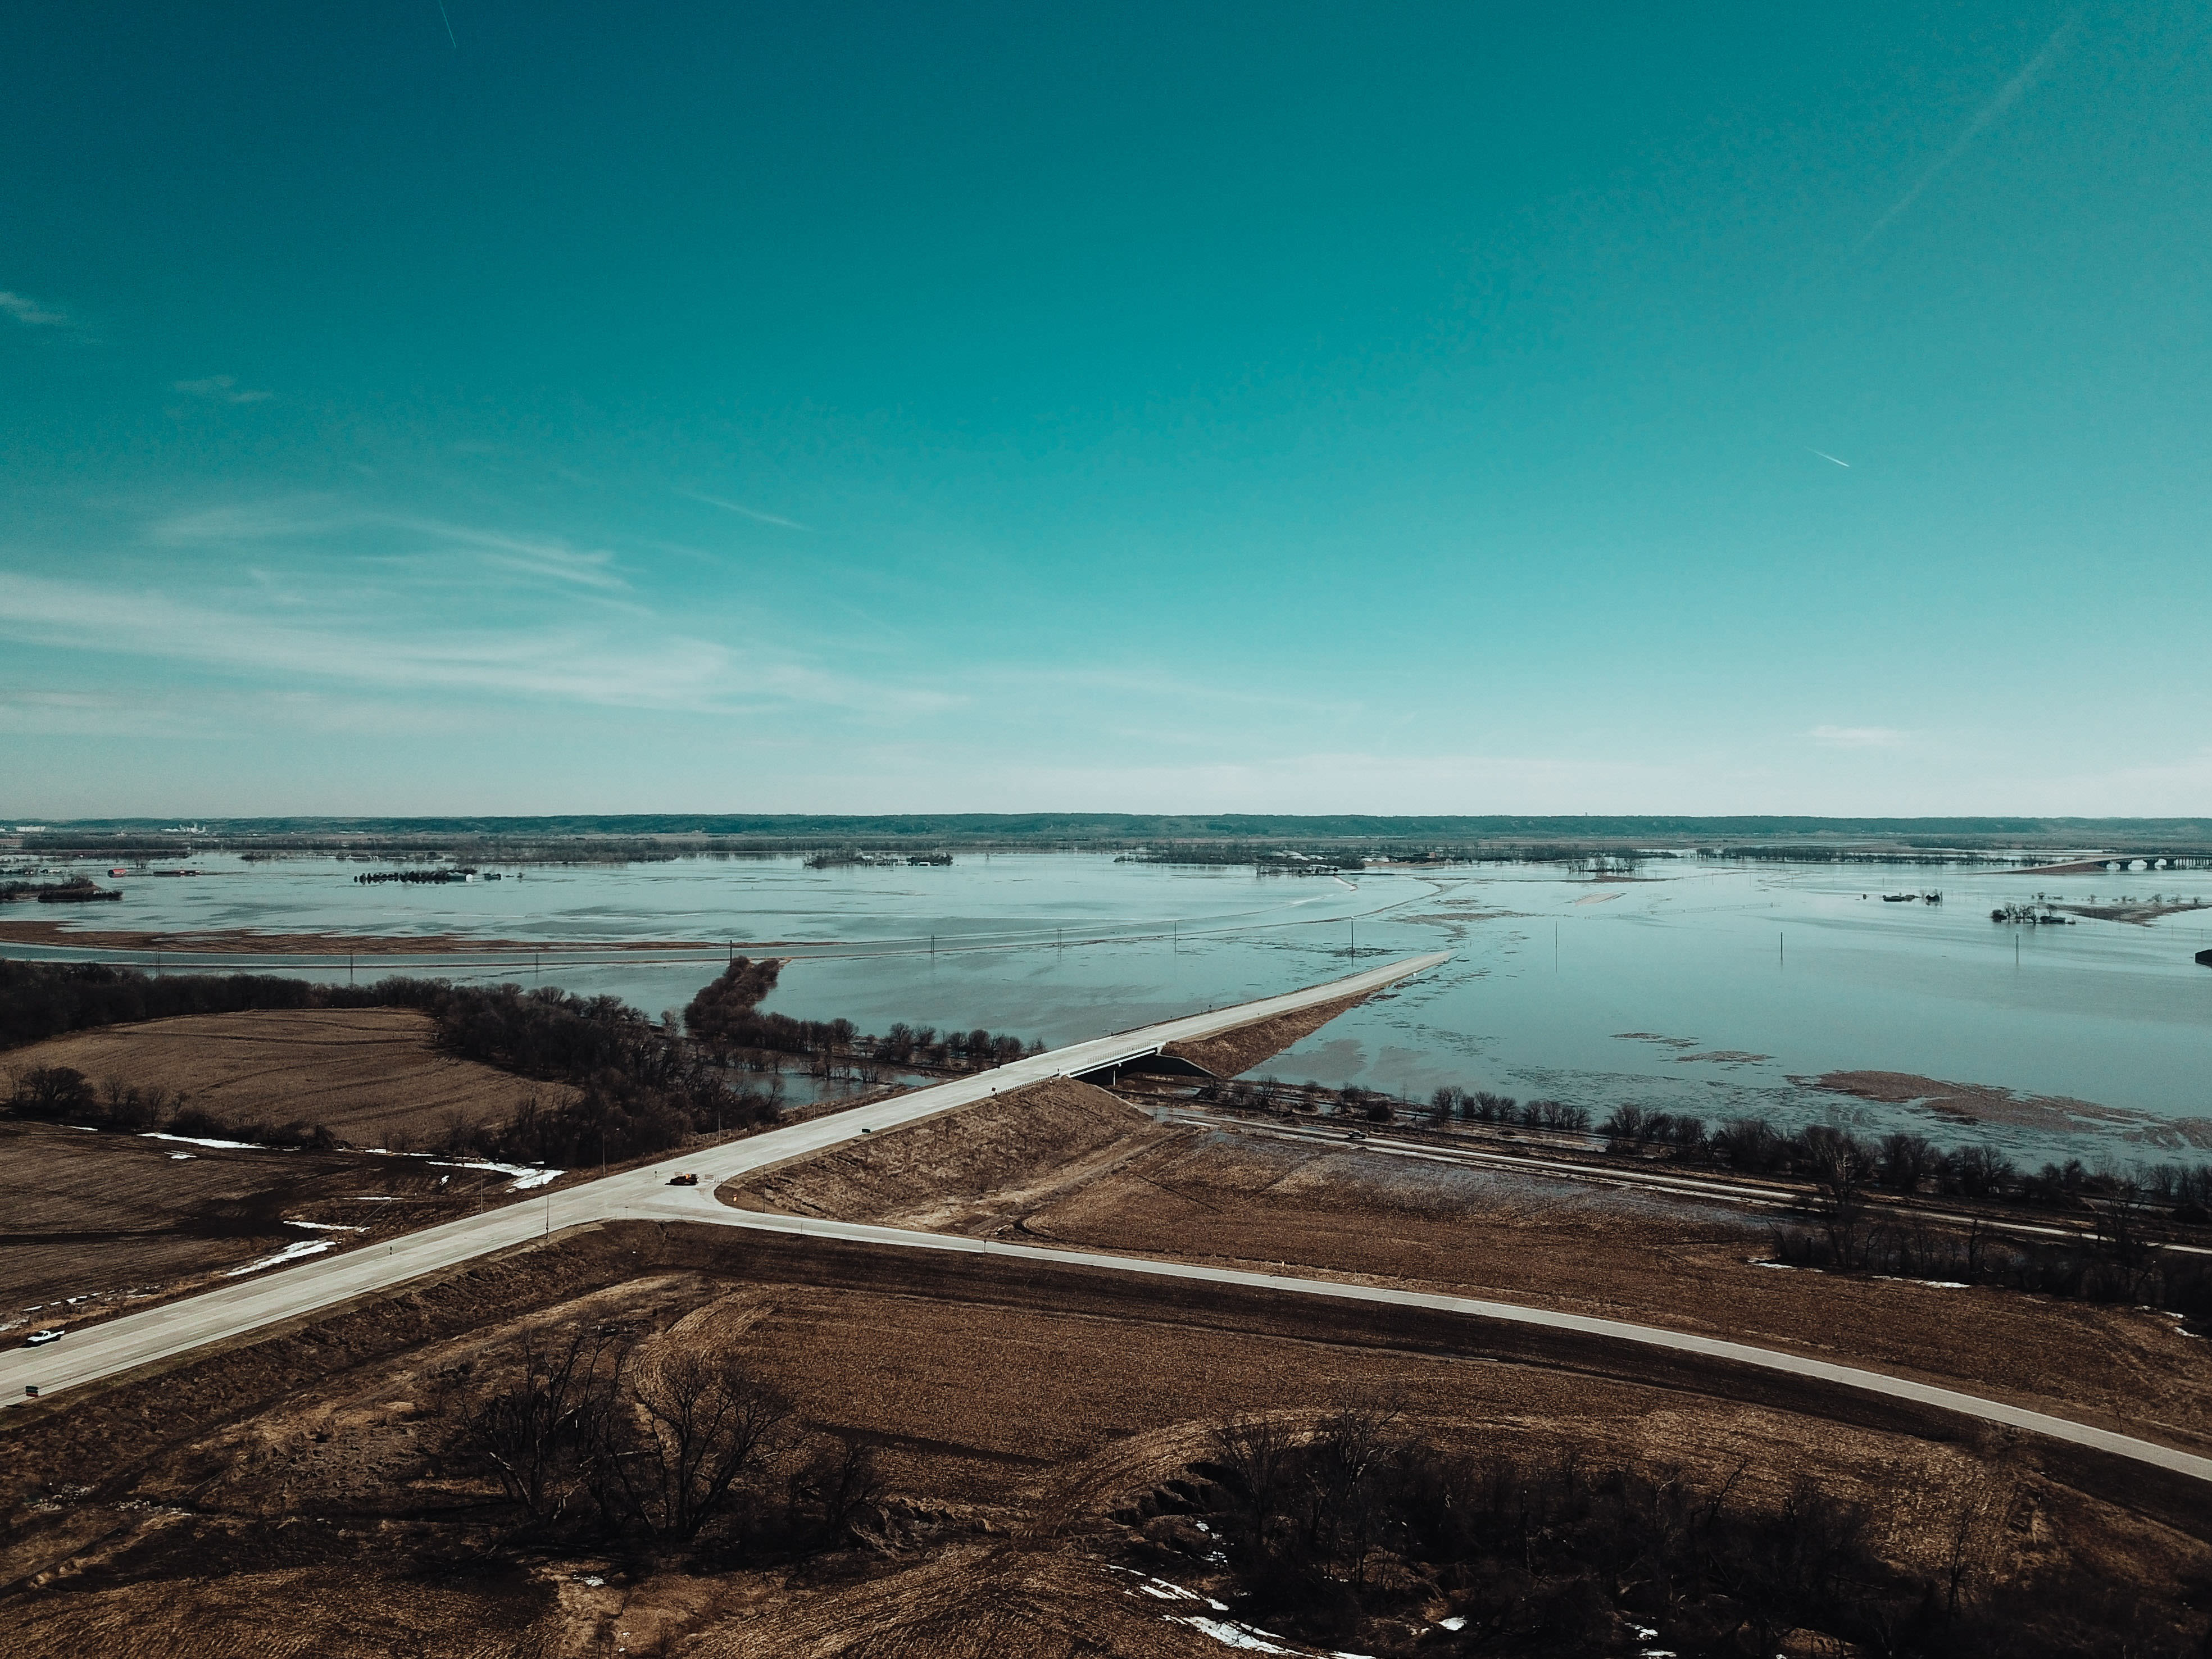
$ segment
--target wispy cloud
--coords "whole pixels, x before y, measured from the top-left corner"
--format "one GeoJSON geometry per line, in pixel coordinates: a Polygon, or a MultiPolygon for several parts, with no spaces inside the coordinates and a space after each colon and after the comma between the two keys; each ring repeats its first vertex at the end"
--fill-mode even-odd
{"type": "Polygon", "coordinates": [[[170,517],[152,526],[152,539],[168,545],[219,545],[291,541],[303,545],[348,536],[356,554],[364,537],[373,544],[374,556],[388,558],[420,551],[425,540],[434,547],[470,549],[482,564],[503,572],[604,592],[627,592],[630,585],[616,569],[617,554],[606,549],[580,549],[558,538],[488,528],[427,517],[365,509],[329,495],[295,495],[259,502],[220,507],[170,517]]]}
{"type": "Polygon", "coordinates": [[[235,404],[249,404],[270,400],[275,394],[264,390],[240,388],[234,376],[223,374],[189,380],[173,382],[173,390],[214,402],[235,404]]]}
{"type": "Polygon", "coordinates": [[[616,555],[606,550],[578,550],[557,540],[520,536],[431,520],[393,518],[385,522],[454,544],[479,550],[486,564],[520,574],[605,591],[628,590],[629,584],[611,569],[616,555]]]}
{"type": "Polygon", "coordinates": [[[174,544],[276,539],[312,539],[371,522],[374,517],[332,495],[296,495],[246,503],[232,504],[172,515],[153,524],[149,532],[155,542],[174,544]]]}
{"type": "Polygon", "coordinates": [[[14,292],[0,290],[0,312],[22,325],[36,327],[44,326],[67,327],[72,325],[73,319],[58,307],[14,292]]]}
{"type": "Polygon", "coordinates": [[[812,527],[787,518],[757,510],[717,496],[686,489],[675,491],[678,495],[769,526],[812,534],[812,527]]]}
{"type": "Polygon", "coordinates": [[[1813,728],[1807,735],[1815,744],[1824,747],[1850,750],[1894,749],[1905,747],[1911,742],[1911,733],[1899,729],[1876,726],[1845,726],[1823,725],[1813,728]]]}
{"type": "Polygon", "coordinates": [[[49,647],[153,658],[296,682],[336,680],[401,691],[481,693],[614,708],[739,714],[799,702],[885,717],[924,714],[953,706],[962,699],[934,690],[866,683],[766,651],[744,650],[654,628],[623,632],[579,625],[458,629],[426,626],[410,616],[275,613],[244,603],[180,599],[166,592],[0,572],[0,636],[49,647]]]}
{"type": "Polygon", "coordinates": [[[1883,213],[1856,245],[1864,247],[1917,200],[1933,181],[1954,164],[1978,137],[2040,80],[2070,39],[2079,22],[2078,14],[2059,24],[2033,58],[1976,114],[1952,145],[1883,213]]]}

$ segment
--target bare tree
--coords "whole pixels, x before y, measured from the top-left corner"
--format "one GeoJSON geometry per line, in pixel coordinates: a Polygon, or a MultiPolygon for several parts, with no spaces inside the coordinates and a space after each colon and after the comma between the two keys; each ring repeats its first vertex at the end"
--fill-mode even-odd
{"type": "Polygon", "coordinates": [[[1804,1129],[1801,1139],[1803,1164],[1818,1188],[1823,1225],[1827,1234],[1834,1265],[1845,1268],[1857,1266],[1860,1224],[1863,1210],[1863,1188],[1875,1173],[1875,1159],[1865,1144],[1846,1132],[1823,1124],[1804,1129]]]}
{"type": "Polygon", "coordinates": [[[1996,1514],[1996,1495],[1986,1476],[1978,1476],[1966,1487],[1945,1539],[1944,1572],[1948,1612],[1955,1617],[1967,1582],[1979,1554],[1981,1543],[1996,1514]]]}
{"type": "Polygon", "coordinates": [[[1349,1567],[1354,1586],[1364,1588],[1366,1567],[1388,1506],[1384,1481],[1399,1447],[1392,1431],[1401,1412],[1395,1401],[1357,1403],[1337,1411],[1326,1419],[1307,1449],[1304,1471],[1307,1483],[1306,1540],[1317,1559],[1340,1561],[1349,1567]]]}
{"type": "Polygon", "coordinates": [[[1269,1518],[1283,1511],[1288,1495],[1295,1455],[1303,1437],[1288,1422],[1278,1418],[1240,1417],[1216,1427],[1212,1436],[1216,1459],[1231,1475],[1237,1488],[1237,1517],[1247,1544],[1255,1548],[1262,1542],[1269,1518]]]}
{"type": "Polygon", "coordinates": [[[684,1351],[649,1368],[633,1365],[607,1425],[605,1452],[600,1461],[602,1501],[612,1513],[661,1539],[688,1542],[726,1505],[739,1478],[774,1465],[789,1448],[793,1405],[781,1391],[696,1352],[684,1351]]]}
{"type": "Polygon", "coordinates": [[[507,1497],[534,1522],[550,1522],[563,1517],[592,1486],[604,1434],[612,1380],[608,1338],[592,1333],[578,1333],[563,1344],[542,1344],[535,1338],[526,1339],[521,1353],[522,1374],[515,1386],[488,1401],[467,1424],[467,1439],[479,1459],[496,1476],[507,1497]]]}
{"type": "Polygon", "coordinates": [[[820,1512],[822,1540],[833,1547],[848,1540],[864,1515],[878,1508],[887,1490],[872,1447],[857,1439],[847,1439],[815,1455],[793,1477],[792,1483],[793,1508],[810,1506],[820,1512]]]}
{"type": "Polygon", "coordinates": [[[1881,1144],[1881,1179],[1884,1186],[1901,1193],[1915,1193],[1926,1180],[1941,1170],[1942,1155],[1925,1136],[1899,1131],[1884,1136],[1881,1144]]]}

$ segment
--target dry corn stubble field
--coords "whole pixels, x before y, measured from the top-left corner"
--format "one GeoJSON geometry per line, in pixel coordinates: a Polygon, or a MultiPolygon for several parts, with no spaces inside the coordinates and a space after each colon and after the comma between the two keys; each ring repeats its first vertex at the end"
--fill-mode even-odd
{"type": "MultiPolygon", "coordinates": [[[[1008,1274],[1001,1264],[923,1265],[854,1247],[833,1251],[641,1224],[588,1230],[481,1263],[315,1322],[7,1424],[6,1543],[0,1549],[0,1653],[557,1656],[613,1650],[712,1656],[1218,1655],[1218,1643],[1170,1619],[1185,1606],[1133,1592],[1133,1567],[1200,1590],[1224,1589],[1203,1539],[1163,1500],[1226,1415],[1261,1412],[1304,1423],[1348,1402],[1388,1397],[1432,1444],[1542,1456],[1563,1448],[1735,1488],[1745,1503],[1773,1501],[1808,1474],[1877,1509],[1884,1553],[1923,1565],[1941,1550],[1962,1503],[1980,1504],[1992,1519],[1975,1547],[1981,1591],[1996,1594],[2005,1574],[2080,1568],[2159,1596],[2212,1569],[2204,1544],[2076,1490],[2030,1445],[1854,1425],[1655,1385],[1442,1348],[1414,1323],[1352,1332],[1316,1328],[1297,1310],[1204,1297],[1175,1306],[1100,1274],[1008,1274]],[[493,1489],[458,1452],[459,1422],[512,1370],[521,1334],[578,1328],[630,1333],[648,1357],[691,1352],[742,1364],[789,1391],[811,1435],[878,1447],[889,1492],[872,1545],[796,1564],[670,1561],[498,1547],[486,1528],[493,1489]]],[[[1438,1599],[1408,1610],[1409,1630],[1448,1611],[1438,1599]]]]}
{"type": "Polygon", "coordinates": [[[148,1021],[71,1034],[11,1051],[0,1064],[0,1073],[18,1074],[42,1066],[70,1066],[97,1083],[113,1078],[139,1087],[180,1092],[185,1102],[232,1122],[258,1121],[276,1127],[299,1120],[324,1125],[341,1139],[362,1146],[429,1143],[451,1125],[504,1121],[532,1095],[549,1106],[574,1093],[562,1085],[537,1082],[441,1053],[434,1047],[434,1021],[409,1008],[247,1012],[148,1021]]]}
{"type": "Polygon", "coordinates": [[[347,1249],[453,1218],[480,1204],[499,1202],[510,1180],[502,1175],[438,1167],[430,1160],[341,1152],[210,1147],[125,1133],[89,1132],[60,1125],[0,1120],[0,1340],[13,1340],[32,1325],[68,1325],[219,1282],[233,1269],[318,1236],[347,1249]]]}
{"type": "MultiPolygon", "coordinates": [[[[355,1153],[221,1147],[29,1121],[0,1120],[0,1333],[29,1324],[64,1323],[199,1287],[317,1232],[343,1248],[452,1218],[474,1204],[497,1200],[501,1177],[355,1153]]],[[[451,1125],[505,1121],[527,1097],[554,1104],[574,1091],[439,1053],[430,1018],[408,1009],[241,1012],[116,1025],[46,1041],[0,1055],[0,1079],[45,1066],[70,1066],[99,1084],[112,1079],[143,1091],[175,1093],[228,1124],[320,1122],[342,1139],[368,1146],[433,1146],[451,1125]]]]}
{"type": "Polygon", "coordinates": [[[1955,1289],[1760,1267],[1768,1224],[1718,1207],[1542,1178],[1419,1163],[1336,1145],[1317,1147],[1160,1125],[1103,1091],[1064,1079],[947,1118],[860,1142],[748,1182],[732,1201],[794,1212],[943,1229],[1265,1270],[1275,1268],[1391,1282],[1717,1335],[1949,1384],[2203,1451],[2212,1445],[2212,1377],[2204,1347],[2161,1313],[2058,1301],[1991,1288],[1955,1289]]]}

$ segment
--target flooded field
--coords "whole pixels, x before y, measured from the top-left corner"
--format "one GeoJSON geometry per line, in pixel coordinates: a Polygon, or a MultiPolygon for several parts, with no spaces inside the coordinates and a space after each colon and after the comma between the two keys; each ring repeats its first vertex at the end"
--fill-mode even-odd
{"type": "MultiPolygon", "coordinates": [[[[1442,1083],[1577,1101],[1596,1114],[1628,1102],[1718,1118],[1758,1110],[1792,1123],[1819,1116],[1874,1129],[1911,1124],[1948,1142],[1984,1139],[2026,1158],[2066,1152],[2112,1163],[2186,1154],[2212,1145],[2212,972],[2192,959],[2212,943],[2212,910],[2182,910],[2141,922],[2076,915],[2069,926],[1993,922],[1991,910],[2042,900],[2087,908],[2212,896],[2212,872],[2155,870],[2027,876],[1984,866],[1754,866],[1662,859],[1630,880],[1572,876],[1554,866],[1479,866],[1296,878],[1119,862],[1103,854],[961,855],[951,866],[808,869],[796,858],[696,858],[628,866],[538,866],[463,885],[356,884],[362,866],[333,860],[198,860],[198,878],[96,875],[126,897],[99,907],[11,906],[4,916],[89,929],[465,937],[513,943],[468,957],[222,957],[225,963],[331,978],[406,970],[612,992],[652,1011],[683,1005],[731,949],[794,957],[770,1006],[796,1016],[1008,1030],[1055,1043],[1303,985],[1390,957],[1449,950],[1446,967],[1340,1019],[1266,1068],[1282,1079],[1376,1086],[1422,1097],[1442,1083]],[[582,962],[560,946],[649,943],[656,948],[582,962]]],[[[15,957],[64,954],[11,944],[15,957]]],[[[151,959],[100,948],[105,960],[151,959]]]]}

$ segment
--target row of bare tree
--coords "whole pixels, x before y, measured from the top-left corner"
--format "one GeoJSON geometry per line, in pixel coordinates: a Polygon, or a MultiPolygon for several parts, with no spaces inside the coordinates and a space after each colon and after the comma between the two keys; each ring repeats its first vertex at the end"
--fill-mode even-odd
{"type": "Polygon", "coordinates": [[[2023,1580],[2004,1559],[2008,1493],[1988,1474],[1930,1503],[1923,1492],[1899,1493],[1895,1516],[1836,1496],[1808,1476],[1780,1491],[1758,1491],[1742,1466],[1717,1482],[1676,1469],[1585,1463],[1572,1449],[1544,1456],[1502,1435],[1473,1455],[1407,1419],[1391,1403],[1360,1402],[1309,1422],[1277,1413],[1231,1419],[1215,1429],[1207,1455],[1146,1497],[1139,1510],[1152,1540],[1225,1561],[1240,1589],[1239,1614],[1327,1647],[1379,1650],[1417,1614],[1423,1653],[1535,1655],[1656,1651],[1762,1659],[1778,1651],[1906,1656],[2096,1656],[2197,1659],[2212,1626],[2177,1598],[2160,1606],[2060,1565],[2023,1580]],[[1910,1533],[1925,1540],[1906,1560],[1887,1554],[1882,1542],[1910,1533]],[[1178,1542],[1179,1514],[1205,1530],[1178,1542]],[[1438,1600],[1450,1609],[1442,1628],[1428,1624],[1438,1600]]]}
{"type": "Polygon", "coordinates": [[[469,1420],[468,1441],[482,1467],[497,1480],[522,1533],[674,1547],[714,1540],[729,1548],[836,1547],[867,1521],[884,1493],[870,1447],[853,1440],[813,1443],[797,1424],[790,1398],[727,1358],[685,1349],[648,1352],[604,1329],[525,1344],[513,1383],[488,1399],[469,1420]]]}

